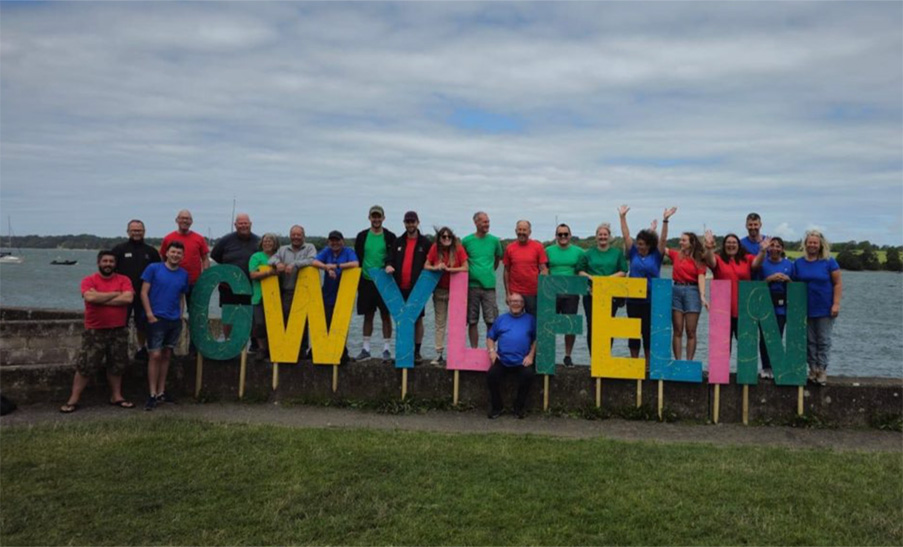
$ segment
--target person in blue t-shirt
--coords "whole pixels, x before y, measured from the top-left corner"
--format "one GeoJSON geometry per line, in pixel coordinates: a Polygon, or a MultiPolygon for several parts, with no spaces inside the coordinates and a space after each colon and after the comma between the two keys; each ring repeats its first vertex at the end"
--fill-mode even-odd
{"type": "MultiPolygon", "coordinates": [[[[750,255],[754,256],[758,255],[762,247],[766,247],[766,253],[769,245],[765,244],[766,237],[761,233],[762,223],[761,217],[758,213],[752,212],[746,216],[746,227],[748,235],[740,240],[740,244],[750,255]]],[[[762,280],[762,273],[758,271],[752,271],[752,280],[762,280]]]]}
{"type": "MultiPolygon", "coordinates": [[[[649,229],[640,230],[635,240],[631,238],[626,216],[630,209],[627,205],[622,205],[619,209],[620,222],[625,251],[628,255],[629,271],[628,278],[647,278],[647,297],[642,299],[627,299],[627,315],[631,318],[639,318],[641,322],[641,334],[647,371],[649,366],[650,350],[651,304],[651,279],[659,279],[663,256],[658,247],[659,240],[656,230],[658,222],[654,219],[649,229]]],[[[629,339],[629,346],[630,353],[632,358],[639,358],[640,339],[629,339]]]]}
{"type": "MultiPolygon", "coordinates": [[[[786,304],[787,282],[791,281],[793,263],[785,257],[784,248],[784,241],[779,237],[765,238],[752,264],[753,270],[759,273],[759,277],[768,282],[779,332],[783,336],[786,319],[786,304]]],[[[773,379],[773,373],[764,338],[760,335],[760,352],[762,363],[761,379],[773,379]]]]}
{"type": "MultiPolygon", "coordinates": [[[[327,328],[332,329],[331,324],[341,279],[342,270],[359,267],[358,257],[353,249],[345,246],[343,234],[339,231],[334,230],[329,233],[327,238],[328,246],[319,252],[311,265],[325,272],[322,290],[327,328]]],[[[347,346],[343,351],[342,360],[343,364],[348,361],[347,346]]]]}
{"type": "Polygon", "coordinates": [[[534,359],[536,348],[536,321],[534,316],[525,312],[525,302],[523,296],[518,293],[511,293],[506,300],[510,311],[498,317],[487,334],[487,347],[492,365],[488,373],[487,378],[491,399],[491,406],[488,417],[493,420],[502,414],[501,382],[505,376],[513,374],[518,377],[518,390],[514,408],[517,418],[521,419],[525,417],[526,400],[535,374],[534,359]]]}
{"type": "Polygon", "coordinates": [[[179,340],[182,328],[182,317],[185,307],[185,298],[189,290],[189,276],[186,270],[180,267],[184,254],[184,245],[178,241],[172,241],[165,252],[165,261],[150,264],[142,274],[141,300],[148,320],[148,381],[150,394],[145,406],[145,410],[151,411],[160,403],[173,401],[172,397],[165,392],[165,385],[172,353],[179,340]]]}
{"type": "Polygon", "coordinates": [[[834,320],[839,314],[842,291],[842,282],[840,269],[835,259],[831,256],[829,243],[819,231],[811,230],[806,233],[802,246],[803,256],[794,261],[792,280],[807,282],[807,360],[809,367],[809,380],[825,386],[827,380],[828,354],[830,350],[833,325],[834,320]]]}

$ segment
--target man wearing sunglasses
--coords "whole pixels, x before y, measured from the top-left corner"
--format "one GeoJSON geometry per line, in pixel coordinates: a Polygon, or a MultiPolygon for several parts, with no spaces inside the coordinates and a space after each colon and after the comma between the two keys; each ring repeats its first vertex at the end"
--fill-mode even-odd
{"type": "MultiPolygon", "coordinates": [[[[404,216],[405,234],[395,240],[393,257],[386,269],[387,273],[394,274],[395,280],[404,299],[407,300],[423,269],[431,243],[419,230],[419,217],[415,211],[407,211],[404,216]]],[[[421,349],[424,332],[423,321],[425,310],[425,306],[415,324],[415,364],[422,363],[421,349]]],[[[384,351],[384,360],[386,356],[384,351]]]]}
{"type": "MultiPolygon", "coordinates": [[[[556,229],[556,243],[545,248],[548,258],[549,272],[551,276],[577,276],[576,267],[584,251],[579,247],[571,244],[571,231],[567,224],[561,223],[556,229]]],[[[556,301],[556,314],[577,314],[579,305],[579,295],[558,295],[556,301]]],[[[566,334],[565,339],[565,352],[564,365],[569,367],[574,365],[571,356],[576,337],[574,334],[566,334]]]]}

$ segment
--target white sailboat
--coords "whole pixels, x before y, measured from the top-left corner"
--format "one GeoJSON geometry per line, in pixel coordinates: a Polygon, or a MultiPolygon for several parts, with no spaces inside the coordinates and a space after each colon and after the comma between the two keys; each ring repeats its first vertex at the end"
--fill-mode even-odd
{"type": "Polygon", "coordinates": [[[0,264],[20,264],[24,262],[24,258],[21,256],[13,253],[11,249],[13,248],[12,241],[13,234],[11,224],[11,218],[8,216],[8,234],[9,240],[8,247],[11,251],[4,251],[0,252],[0,264]]]}

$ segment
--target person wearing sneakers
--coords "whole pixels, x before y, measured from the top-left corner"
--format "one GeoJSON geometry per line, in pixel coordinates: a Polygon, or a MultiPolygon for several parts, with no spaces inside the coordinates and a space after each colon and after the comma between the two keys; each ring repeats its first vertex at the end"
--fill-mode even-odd
{"type": "Polygon", "coordinates": [[[143,282],[141,299],[148,321],[148,348],[149,352],[148,373],[149,396],[144,410],[152,411],[159,403],[175,401],[165,390],[166,379],[173,350],[178,343],[182,328],[182,319],[189,290],[189,273],[180,267],[184,254],[184,245],[179,241],[172,241],[166,250],[166,261],[149,265],[142,275],[143,282]]]}
{"type": "MultiPolygon", "coordinates": [[[[583,249],[571,243],[571,231],[568,225],[561,223],[556,229],[556,243],[545,248],[548,259],[549,275],[554,276],[573,276],[578,275],[576,270],[577,264],[584,253],[583,249]]],[[[577,314],[579,306],[579,295],[558,295],[556,299],[556,314],[577,314]]],[[[576,338],[575,334],[566,334],[565,339],[565,350],[564,365],[568,367],[573,366],[572,353],[576,338]]]]}
{"type": "Polygon", "coordinates": [[[473,216],[475,232],[463,238],[462,244],[468,256],[469,276],[467,317],[470,346],[476,349],[479,339],[478,323],[481,309],[487,332],[499,314],[496,298],[496,271],[504,252],[499,238],[489,233],[490,219],[487,213],[478,210],[473,216]]]}
{"type": "Polygon", "coordinates": [[[501,392],[501,383],[504,377],[514,375],[518,377],[518,389],[514,409],[517,419],[524,419],[527,398],[535,375],[534,359],[536,348],[536,320],[534,316],[526,312],[523,295],[512,293],[507,298],[509,312],[498,317],[487,334],[487,347],[492,364],[486,376],[491,400],[491,407],[488,415],[488,419],[496,419],[503,413],[503,406],[501,392]]]}
{"type": "MultiPolygon", "coordinates": [[[[392,258],[384,270],[388,273],[393,274],[403,298],[407,300],[417,281],[425,265],[430,247],[430,240],[419,231],[419,217],[415,211],[407,211],[404,216],[405,233],[396,239],[393,247],[392,258]]],[[[424,333],[423,319],[425,315],[425,307],[415,323],[415,353],[414,360],[417,365],[422,362],[421,350],[424,333]]],[[[384,351],[383,360],[391,359],[387,354],[388,347],[384,351]]]]}
{"type": "Polygon", "coordinates": [[[444,272],[433,294],[435,317],[435,348],[438,355],[430,364],[441,366],[446,363],[443,355],[450,291],[450,277],[452,273],[468,271],[468,256],[462,245],[450,228],[444,226],[438,230],[435,243],[430,247],[425,266],[427,270],[444,272]]]}
{"type": "Polygon", "coordinates": [[[65,405],[60,407],[60,413],[70,413],[76,411],[81,394],[99,367],[105,365],[107,378],[111,393],[110,404],[123,408],[133,408],[134,404],[124,399],[121,391],[122,375],[128,362],[128,346],[127,311],[134,298],[134,288],[128,277],[115,273],[116,257],[112,251],[102,250],[97,255],[98,272],[84,278],[81,283],[81,291],[85,304],[85,330],[82,335],[81,350],[78,358],[70,396],[65,405]]]}
{"type": "MultiPolygon", "coordinates": [[[[145,225],[141,220],[133,219],[128,222],[127,227],[128,241],[114,247],[112,251],[116,257],[116,267],[115,272],[126,276],[131,280],[135,294],[140,295],[142,283],[141,275],[148,264],[162,261],[157,249],[145,242],[145,225]]],[[[136,360],[146,361],[148,357],[146,343],[147,321],[139,298],[135,298],[128,308],[127,318],[133,318],[139,349],[135,356],[136,360]]]]}
{"type": "Polygon", "coordinates": [[[384,346],[382,357],[384,361],[391,361],[390,347],[392,332],[392,321],[387,307],[369,273],[370,269],[375,268],[383,269],[392,264],[396,235],[382,226],[385,218],[384,208],[374,204],[369,211],[370,227],[358,233],[355,240],[354,251],[361,262],[362,274],[358,289],[357,313],[364,316],[363,327],[363,347],[355,360],[363,360],[371,358],[370,339],[373,331],[375,314],[378,308],[380,314],[384,346]]]}

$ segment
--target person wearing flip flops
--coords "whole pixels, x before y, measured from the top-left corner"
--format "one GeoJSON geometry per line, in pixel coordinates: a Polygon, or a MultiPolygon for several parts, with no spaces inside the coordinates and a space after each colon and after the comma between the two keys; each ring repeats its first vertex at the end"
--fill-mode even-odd
{"type": "Polygon", "coordinates": [[[76,363],[76,370],[69,399],[59,410],[63,413],[71,413],[77,410],[81,394],[98,369],[105,366],[107,379],[111,392],[110,404],[123,408],[133,408],[134,404],[124,399],[121,391],[122,375],[129,360],[128,347],[127,311],[134,298],[134,291],[131,280],[126,276],[115,273],[116,257],[112,251],[102,249],[97,256],[98,272],[84,278],[81,283],[81,291],[85,304],[85,329],[83,333],[80,353],[76,363]]]}

